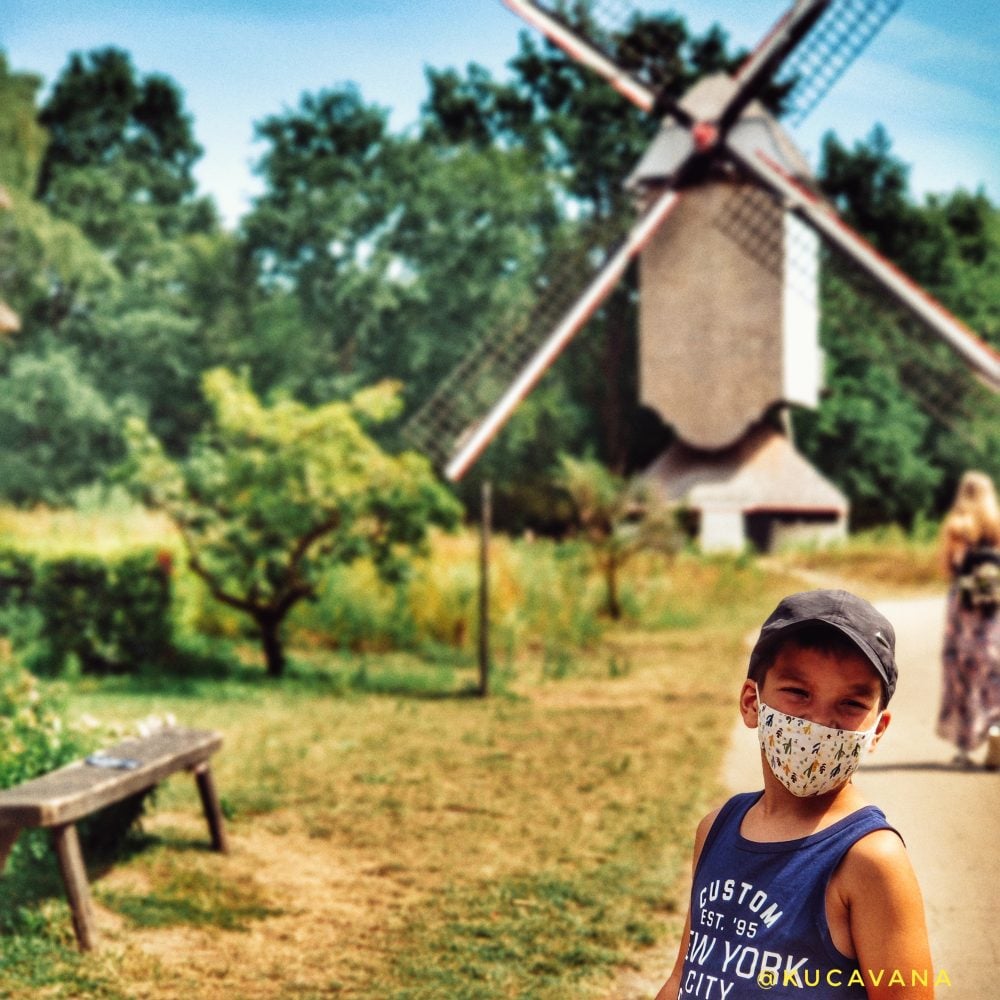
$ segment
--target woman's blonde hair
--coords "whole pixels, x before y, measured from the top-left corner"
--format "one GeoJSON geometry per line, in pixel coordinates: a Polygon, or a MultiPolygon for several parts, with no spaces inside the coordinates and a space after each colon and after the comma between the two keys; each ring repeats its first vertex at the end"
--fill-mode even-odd
{"type": "Polygon", "coordinates": [[[968,547],[982,544],[1000,546],[1000,504],[994,484],[989,476],[979,471],[972,470],[965,473],[961,478],[953,504],[942,526],[945,563],[952,566],[968,547]]]}

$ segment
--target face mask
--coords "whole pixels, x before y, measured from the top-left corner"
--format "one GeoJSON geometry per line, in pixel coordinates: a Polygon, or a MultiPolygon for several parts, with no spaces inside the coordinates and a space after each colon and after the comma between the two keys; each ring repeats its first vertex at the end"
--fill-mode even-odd
{"type": "Polygon", "coordinates": [[[821,795],[846,782],[859,766],[863,754],[871,745],[881,714],[870,729],[862,731],[836,729],[783,713],[760,702],[758,694],[758,736],[761,749],[775,777],[794,795],[801,797],[821,795]]]}

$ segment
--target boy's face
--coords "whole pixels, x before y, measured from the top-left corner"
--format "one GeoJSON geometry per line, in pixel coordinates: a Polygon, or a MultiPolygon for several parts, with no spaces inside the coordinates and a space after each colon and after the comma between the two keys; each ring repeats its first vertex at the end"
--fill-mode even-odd
{"type": "MultiPolygon", "coordinates": [[[[760,686],[758,699],[778,711],[837,729],[857,731],[869,729],[878,720],[882,686],[877,672],[861,653],[831,653],[803,648],[791,641],[781,649],[760,686]]],[[[741,693],[741,710],[746,724],[752,728],[757,726],[758,695],[755,682],[747,679],[741,693]]],[[[875,736],[876,742],[888,724],[890,714],[883,712],[875,736]]]]}

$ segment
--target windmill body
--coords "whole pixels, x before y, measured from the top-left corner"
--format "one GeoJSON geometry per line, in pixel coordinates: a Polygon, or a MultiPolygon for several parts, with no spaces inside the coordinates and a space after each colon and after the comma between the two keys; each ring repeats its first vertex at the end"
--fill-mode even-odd
{"type": "MultiPolygon", "coordinates": [[[[731,445],[775,403],[817,405],[822,364],[818,332],[818,241],[813,233],[754,184],[718,171],[684,190],[684,198],[667,224],[656,232],[640,256],[640,377],[642,402],[658,412],[687,443],[708,449],[731,445]]],[[[672,155],[685,131],[669,121],[629,179],[630,187],[648,196],[669,181],[678,165],[672,155]]],[[[766,137],[786,168],[805,180],[807,165],[764,109],[751,107],[733,133],[749,132],[755,144],[766,137]]]]}
{"type": "MultiPolygon", "coordinates": [[[[789,405],[817,406],[821,386],[822,356],[819,344],[819,239],[758,185],[729,171],[714,169],[684,189],[684,198],[667,223],[656,232],[639,256],[639,380],[641,401],[675,430],[679,440],[648,472],[672,503],[684,503],[699,516],[699,539],[704,549],[740,548],[747,540],[766,549],[788,534],[838,536],[846,530],[847,503],[843,496],[799,455],[781,427],[763,428],[766,417],[789,405]]],[[[690,131],[668,118],[627,183],[644,200],[671,183],[691,151],[690,131]]],[[[729,133],[729,142],[750,149],[764,148],[787,173],[808,182],[808,164],[776,121],[756,100],[748,105],[729,133]]],[[[680,103],[696,119],[730,97],[734,81],[724,75],[702,79],[680,103]]]]}

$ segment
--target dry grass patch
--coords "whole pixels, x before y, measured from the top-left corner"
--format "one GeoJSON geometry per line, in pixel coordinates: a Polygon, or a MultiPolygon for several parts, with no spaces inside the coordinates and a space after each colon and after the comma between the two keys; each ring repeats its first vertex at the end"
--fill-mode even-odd
{"type": "MultiPolygon", "coordinates": [[[[219,728],[227,739],[214,767],[234,848],[227,858],[209,853],[193,783],[176,777],[162,788],[146,828],[155,842],[121,861],[94,882],[106,947],[99,954],[66,960],[48,979],[67,996],[172,998],[339,997],[441,1000],[504,998],[624,997],[619,972],[663,979],[671,963],[682,921],[691,838],[696,820],[720,795],[717,776],[745,660],[744,638],[791,585],[747,566],[692,562],[668,582],[649,580],[646,588],[671,593],[676,624],[664,630],[612,629],[588,650],[573,652],[559,680],[546,669],[545,649],[520,653],[502,694],[484,701],[462,696],[463,675],[434,692],[417,676],[401,695],[362,694],[322,680],[322,663],[278,685],[245,678],[151,691],[129,681],[78,684],[73,710],[115,720],[171,712],[186,725],[219,728]]],[[[400,677],[427,668],[385,657],[385,669],[400,677]]],[[[367,667],[377,688],[383,665],[370,655],[367,667]]]]}
{"type": "MultiPolygon", "coordinates": [[[[617,968],[637,967],[656,949],[653,965],[665,974],[679,930],[693,824],[720,792],[715,777],[732,717],[745,631],[738,616],[733,625],[665,635],[622,632],[584,656],[571,679],[527,682],[508,696],[491,699],[305,695],[285,686],[166,706],[188,724],[220,727],[228,738],[216,770],[235,848],[227,859],[206,852],[193,789],[181,780],[165,785],[149,828],[165,845],[127,860],[97,883],[101,903],[119,915],[112,941],[120,951],[119,981],[143,996],[472,998],[606,995],[617,968]],[[610,679],[606,667],[612,650],[628,658],[628,671],[610,679]],[[198,903],[198,879],[206,879],[209,902],[198,903]],[[235,925],[223,910],[244,907],[235,925]]],[[[121,708],[94,695],[89,710],[121,708]]],[[[524,676],[538,676],[536,663],[524,665],[524,676]]]]}

